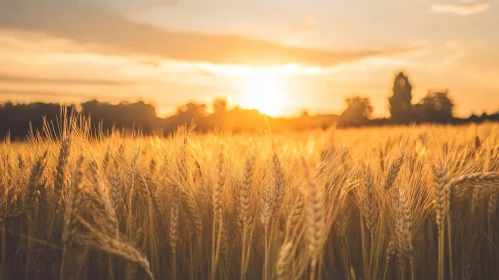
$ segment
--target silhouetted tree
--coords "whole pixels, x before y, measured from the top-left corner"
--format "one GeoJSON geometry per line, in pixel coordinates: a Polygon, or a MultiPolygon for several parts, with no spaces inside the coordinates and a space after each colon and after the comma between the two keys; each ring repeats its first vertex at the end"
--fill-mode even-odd
{"type": "Polygon", "coordinates": [[[112,128],[120,129],[131,129],[133,128],[141,131],[146,134],[151,134],[154,129],[158,127],[158,118],[157,118],[154,106],[145,103],[141,101],[133,103],[122,102],[116,105],[108,103],[104,103],[93,100],[81,104],[82,114],[92,118],[93,131],[97,131],[101,128],[106,132],[110,132],[112,128]]]}
{"type": "Polygon", "coordinates": [[[177,115],[185,115],[194,117],[203,116],[207,114],[206,112],[206,108],[207,108],[206,104],[200,104],[192,102],[187,103],[181,106],[177,107],[177,115]]]}
{"type": "Polygon", "coordinates": [[[339,120],[339,126],[357,126],[362,125],[367,123],[371,117],[373,109],[368,98],[355,97],[353,98],[347,98],[346,101],[347,105],[347,109],[340,115],[339,120]]]}
{"type": "Polygon", "coordinates": [[[225,130],[227,126],[228,113],[227,106],[227,102],[225,99],[219,98],[214,99],[212,106],[213,108],[213,113],[212,115],[208,117],[208,121],[207,122],[209,126],[215,128],[225,130]]]}
{"type": "Polygon", "coordinates": [[[164,122],[165,132],[170,133],[175,131],[177,127],[186,125],[195,124],[198,131],[204,132],[208,131],[210,127],[209,127],[207,119],[208,114],[206,110],[208,105],[199,103],[190,102],[188,103],[177,107],[176,113],[172,116],[168,117],[164,122]]]}
{"type": "MultiPolygon", "coordinates": [[[[54,124],[54,130],[50,132],[58,135],[60,131],[58,131],[57,123],[61,123],[61,111],[62,107],[60,104],[50,103],[41,103],[41,102],[26,104],[15,104],[10,102],[6,102],[0,105],[0,139],[4,139],[9,134],[12,139],[20,139],[25,137],[30,131],[35,132],[41,132],[43,128],[44,120],[49,124],[54,124]]],[[[67,117],[74,113],[76,111],[73,105],[67,107],[67,117]]]]}
{"type": "Polygon", "coordinates": [[[448,95],[448,91],[436,92],[430,91],[419,103],[417,107],[417,112],[420,119],[425,122],[445,123],[453,121],[453,110],[454,104],[448,95]]]}
{"type": "Polygon", "coordinates": [[[227,110],[227,102],[226,100],[221,98],[218,98],[213,101],[213,110],[215,114],[222,114],[226,112],[227,110]]]}
{"type": "Polygon", "coordinates": [[[403,72],[399,72],[397,76],[395,77],[392,89],[393,95],[389,99],[389,107],[392,120],[397,123],[407,123],[412,120],[411,112],[412,86],[407,76],[403,72]]]}

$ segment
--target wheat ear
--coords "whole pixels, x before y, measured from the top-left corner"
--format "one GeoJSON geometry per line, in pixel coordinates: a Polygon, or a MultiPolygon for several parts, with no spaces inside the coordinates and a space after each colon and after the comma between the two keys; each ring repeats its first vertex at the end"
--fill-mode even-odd
{"type": "Polygon", "coordinates": [[[282,245],[279,251],[277,263],[276,267],[277,275],[277,279],[281,280],[285,280],[290,279],[292,278],[291,271],[292,271],[291,267],[294,255],[293,252],[293,248],[294,246],[292,241],[290,241],[282,245]]]}
{"type": "Polygon", "coordinates": [[[384,187],[385,187],[385,190],[389,190],[393,185],[396,179],[402,165],[404,161],[404,156],[403,154],[399,154],[401,155],[394,161],[390,167],[389,172],[388,172],[384,187]]]}
{"type": "Polygon", "coordinates": [[[37,161],[31,170],[30,178],[28,182],[27,191],[28,192],[25,198],[24,206],[26,210],[32,211],[34,208],[34,204],[40,189],[41,185],[41,177],[45,169],[46,159],[48,154],[47,150],[37,161]]]}
{"type": "Polygon", "coordinates": [[[449,209],[449,203],[450,196],[449,189],[447,185],[450,180],[447,169],[442,162],[439,166],[433,165],[434,188],[435,196],[434,205],[436,212],[436,220],[438,228],[438,280],[444,280],[445,275],[444,268],[444,253],[445,231],[445,220],[447,216],[449,209]]]}
{"type": "Polygon", "coordinates": [[[102,233],[92,226],[78,215],[77,220],[90,231],[88,234],[84,236],[84,238],[80,240],[84,244],[95,248],[96,249],[118,256],[133,263],[137,264],[142,267],[149,277],[153,280],[155,279],[153,274],[150,268],[150,264],[146,257],[131,245],[129,243],[125,243],[122,239],[116,239],[107,235],[102,233]]]}
{"type": "Polygon", "coordinates": [[[63,253],[63,258],[62,263],[60,269],[60,276],[65,278],[65,273],[67,258],[66,256],[68,252],[70,246],[78,232],[78,222],[77,215],[82,212],[83,198],[82,187],[83,175],[82,166],[84,159],[81,155],[77,162],[76,167],[71,179],[72,180],[71,185],[68,192],[68,198],[65,206],[64,217],[64,222],[62,235],[63,253]]]}
{"type": "Polygon", "coordinates": [[[70,138],[64,138],[61,143],[60,151],[57,164],[55,176],[54,186],[55,196],[59,205],[62,200],[62,194],[68,183],[68,161],[70,154],[70,145],[71,143],[70,138]]]}
{"type": "Polygon", "coordinates": [[[374,179],[371,168],[368,166],[366,166],[365,173],[365,181],[363,195],[360,205],[365,218],[367,227],[370,233],[371,240],[373,240],[375,231],[379,216],[379,207],[376,200],[374,185],[374,179]]]}
{"type": "Polygon", "coordinates": [[[282,205],[285,195],[285,178],[283,169],[280,161],[279,158],[275,152],[272,158],[273,171],[274,175],[275,193],[275,198],[273,214],[278,215],[282,205]]]}
{"type": "Polygon", "coordinates": [[[309,167],[304,158],[302,158],[302,164],[305,170],[305,177],[307,181],[307,199],[306,210],[307,232],[308,251],[311,259],[311,279],[315,279],[315,271],[322,253],[323,247],[326,240],[325,235],[326,226],[325,219],[324,198],[319,189],[316,183],[310,174],[309,167]]]}

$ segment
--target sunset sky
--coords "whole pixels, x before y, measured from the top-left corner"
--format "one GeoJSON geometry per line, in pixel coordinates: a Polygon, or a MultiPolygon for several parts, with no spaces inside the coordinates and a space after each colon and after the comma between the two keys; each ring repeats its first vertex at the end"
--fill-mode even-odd
{"type": "Polygon", "coordinates": [[[119,0],[0,0],[0,101],[53,101],[75,103],[95,98],[104,101],[134,101],[139,99],[156,104],[160,114],[170,113],[179,105],[190,100],[210,102],[216,97],[224,97],[232,104],[258,108],[273,114],[298,114],[303,107],[314,113],[340,113],[345,107],[344,97],[359,95],[370,97],[376,117],[388,115],[388,101],[394,76],[401,68],[407,72],[414,88],[412,102],[416,102],[430,90],[448,89],[456,104],[456,112],[459,116],[486,111],[490,113],[499,111],[499,1],[415,0],[405,1],[381,0],[119,0]]]}

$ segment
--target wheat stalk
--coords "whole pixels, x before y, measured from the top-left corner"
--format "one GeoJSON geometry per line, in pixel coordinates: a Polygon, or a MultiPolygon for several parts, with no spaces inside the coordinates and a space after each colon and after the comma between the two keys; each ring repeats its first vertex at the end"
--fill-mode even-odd
{"type": "Polygon", "coordinates": [[[219,258],[221,237],[221,233],[223,228],[223,218],[222,203],[221,199],[222,191],[226,179],[224,169],[224,156],[221,149],[218,155],[217,172],[217,181],[214,190],[212,194],[213,209],[214,215],[213,214],[212,235],[212,247],[211,270],[211,279],[214,280],[216,277],[219,258]]]}
{"type": "Polygon", "coordinates": [[[92,183],[96,196],[95,198],[97,199],[101,208],[101,217],[104,222],[103,225],[107,232],[117,236],[119,232],[118,226],[119,224],[115,209],[112,202],[105,191],[100,181],[100,172],[98,164],[94,159],[89,165],[92,176],[92,183]]]}
{"type": "Polygon", "coordinates": [[[272,185],[268,184],[267,184],[264,190],[264,194],[263,194],[261,211],[260,220],[264,227],[266,231],[273,215],[274,192],[273,191],[272,185]]]}
{"type": "Polygon", "coordinates": [[[60,151],[56,170],[55,175],[54,187],[55,195],[58,204],[60,204],[63,197],[61,195],[68,184],[68,161],[70,154],[70,149],[71,141],[69,137],[63,139],[61,143],[60,151]]]}
{"type": "Polygon", "coordinates": [[[445,275],[444,272],[444,257],[445,227],[445,220],[447,216],[449,209],[449,200],[450,198],[449,189],[447,185],[450,180],[447,169],[441,162],[439,166],[432,166],[434,178],[435,196],[434,204],[436,212],[436,220],[438,228],[438,233],[439,237],[438,244],[438,280],[444,280],[445,275]]]}
{"type": "Polygon", "coordinates": [[[311,261],[311,279],[315,279],[315,271],[322,253],[323,247],[326,239],[325,235],[326,226],[325,219],[324,198],[310,174],[309,167],[304,158],[302,158],[302,164],[305,170],[305,177],[307,181],[307,187],[308,195],[307,193],[306,216],[308,250],[311,261]]]}
{"type": "Polygon", "coordinates": [[[241,185],[239,196],[240,209],[240,213],[241,217],[240,218],[243,222],[243,226],[247,228],[252,224],[253,218],[251,211],[251,189],[253,186],[254,162],[254,156],[248,156],[245,163],[244,175],[243,176],[243,181],[241,185]]]}
{"type": "Polygon", "coordinates": [[[39,192],[41,185],[40,181],[43,173],[45,169],[46,159],[47,159],[48,151],[46,151],[37,161],[31,170],[31,173],[27,188],[27,192],[26,198],[24,203],[24,207],[26,210],[33,211],[35,201],[39,192]]]}
{"type": "Polygon", "coordinates": [[[374,234],[378,220],[379,216],[379,207],[376,200],[374,185],[374,178],[370,167],[366,166],[365,172],[365,176],[363,196],[360,202],[361,209],[365,219],[367,227],[370,233],[371,240],[375,239],[374,238],[374,234]]]}
{"type": "Polygon", "coordinates": [[[251,244],[252,234],[253,215],[251,212],[251,189],[253,186],[254,164],[255,160],[253,156],[249,155],[245,162],[245,167],[243,177],[243,181],[241,185],[241,189],[239,191],[239,198],[240,210],[239,214],[240,216],[239,220],[243,220],[242,247],[242,251],[241,262],[242,266],[241,271],[241,278],[243,278],[247,270],[247,267],[251,252],[251,247],[247,244],[251,244]]]}
{"type": "Polygon", "coordinates": [[[272,158],[273,170],[274,174],[275,194],[274,210],[273,211],[274,214],[277,215],[279,214],[281,207],[283,201],[285,196],[285,179],[284,172],[281,165],[279,158],[275,152],[274,153],[272,158]]]}
{"type": "Polygon", "coordinates": [[[111,175],[111,183],[110,181],[111,188],[110,192],[111,196],[111,200],[114,206],[116,213],[121,213],[121,209],[124,205],[123,196],[124,190],[123,192],[123,187],[120,174],[116,172],[111,175]]]}
{"type": "Polygon", "coordinates": [[[269,239],[273,237],[269,235],[269,227],[273,214],[274,192],[271,184],[267,184],[265,188],[264,193],[262,200],[262,204],[261,211],[260,220],[264,227],[265,254],[264,259],[264,279],[268,279],[268,268],[270,249],[270,241],[269,239]]]}
{"type": "Polygon", "coordinates": [[[173,279],[177,279],[177,249],[179,238],[180,240],[179,233],[179,219],[180,195],[180,191],[178,186],[173,186],[174,190],[173,191],[173,199],[171,203],[170,222],[170,229],[169,233],[170,241],[170,245],[172,252],[172,264],[173,272],[172,270],[173,279]]]}
{"type": "Polygon", "coordinates": [[[65,206],[64,217],[64,222],[62,234],[63,254],[63,260],[62,264],[60,268],[60,273],[61,277],[65,276],[65,263],[67,256],[69,248],[73,239],[77,235],[78,229],[77,223],[78,221],[77,217],[82,211],[83,200],[82,187],[83,173],[82,166],[84,159],[81,155],[77,162],[75,171],[72,176],[72,180],[70,188],[68,194],[68,199],[65,206]]]}
{"type": "Polygon", "coordinates": [[[81,242],[96,249],[106,252],[110,254],[118,256],[123,258],[142,267],[149,277],[154,280],[154,276],[150,268],[150,264],[146,257],[131,245],[123,241],[123,239],[118,240],[100,232],[79,216],[78,215],[77,219],[79,223],[86,227],[89,231],[89,233],[79,240],[81,242]]]}
{"type": "MultiPolygon", "coordinates": [[[[402,253],[405,258],[408,259],[411,266],[411,279],[415,279],[414,270],[413,250],[412,239],[412,224],[413,218],[412,213],[409,202],[408,197],[404,188],[398,188],[398,193],[397,198],[398,202],[396,219],[396,235],[398,244],[399,252],[402,253]]],[[[401,271],[404,271],[402,263],[400,260],[401,267],[401,271]]]]}

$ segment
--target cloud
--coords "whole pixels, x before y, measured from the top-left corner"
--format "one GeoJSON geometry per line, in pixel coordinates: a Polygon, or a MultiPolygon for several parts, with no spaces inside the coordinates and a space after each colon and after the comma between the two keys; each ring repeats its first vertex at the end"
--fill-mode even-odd
{"type": "MultiPolygon", "coordinates": [[[[178,4],[177,0],[139,0],[141,1],[133,0],[121,0],[117,6],[117,0],[68,0],[69,2],[84,3],[87,5],[104,9],[122,14],[128,14],[147,13],[168,6],[173,6],[178,4]]],[[[42,0],[45,1],[50,1],[54,2],[54,0],[42,0]]]]}
{"type": "Polygon", "coordinates": [[[3,95],[15,96],[28,97],[38,97],[40,96],[46,98],[46,97],[71,98],[81,98],[82,94],[80,93],[69,93],[65,91],[64,92],[54,91],[32,90],[22,90],[16,89],[0,88],[0,96],[3,95]]]}
{"type": "Polygon", "coordinates": [[[136,85],[136,82],[127,81],[113,80],[91,79],[77,79],[55,78],[41,78],[22,76],[10,75],[0,74],[0,83],[4,82],[11,83],[34,84],[46,84],[55,85],[53,84],[62,85],[85,85],[108,86],[125,86],[136,85]]]}
{"type": "Polygon", "coordinates": [[[432,12],[445,13],[452,13],[463,16],[483,12],[488,10],[492,1],[488,0],[489,1],[479,1],[468,3],[454,5],[450,4],[440,4],[432,5],[431,8],[432,12]]]}
{"type": "Polygon", "coordinates": [[[290,23],[289,25],[289,29],[290,29],[293,31],[307,31],[314,30],[318,28],[316,21],[312,18],[309,17],[305,17],[298,21],[290,23]]]}
{"type": "Polygon", "coordinates": [[[390,56],[419,50],[423,47],[413,45],[392,47],[340,50],[329,50],[301,47],[285,46],[277,43],[254,39],[236,35],[216,34],[210,34],[165,30],[155,26],[131,21],[115,13],[76,3],[72,0],[47,0],[43,1],[21,0],[4,2],[0,13],[0,28],[22,31],[43,33],[52,37],[63,38],[84,46],[91,51],[122,56],[144,55],[166,59],[214,63],[219,64],[244,64],[262,66],[291,63],[320,66],[332,66],[374,56],[390,56]]]}

